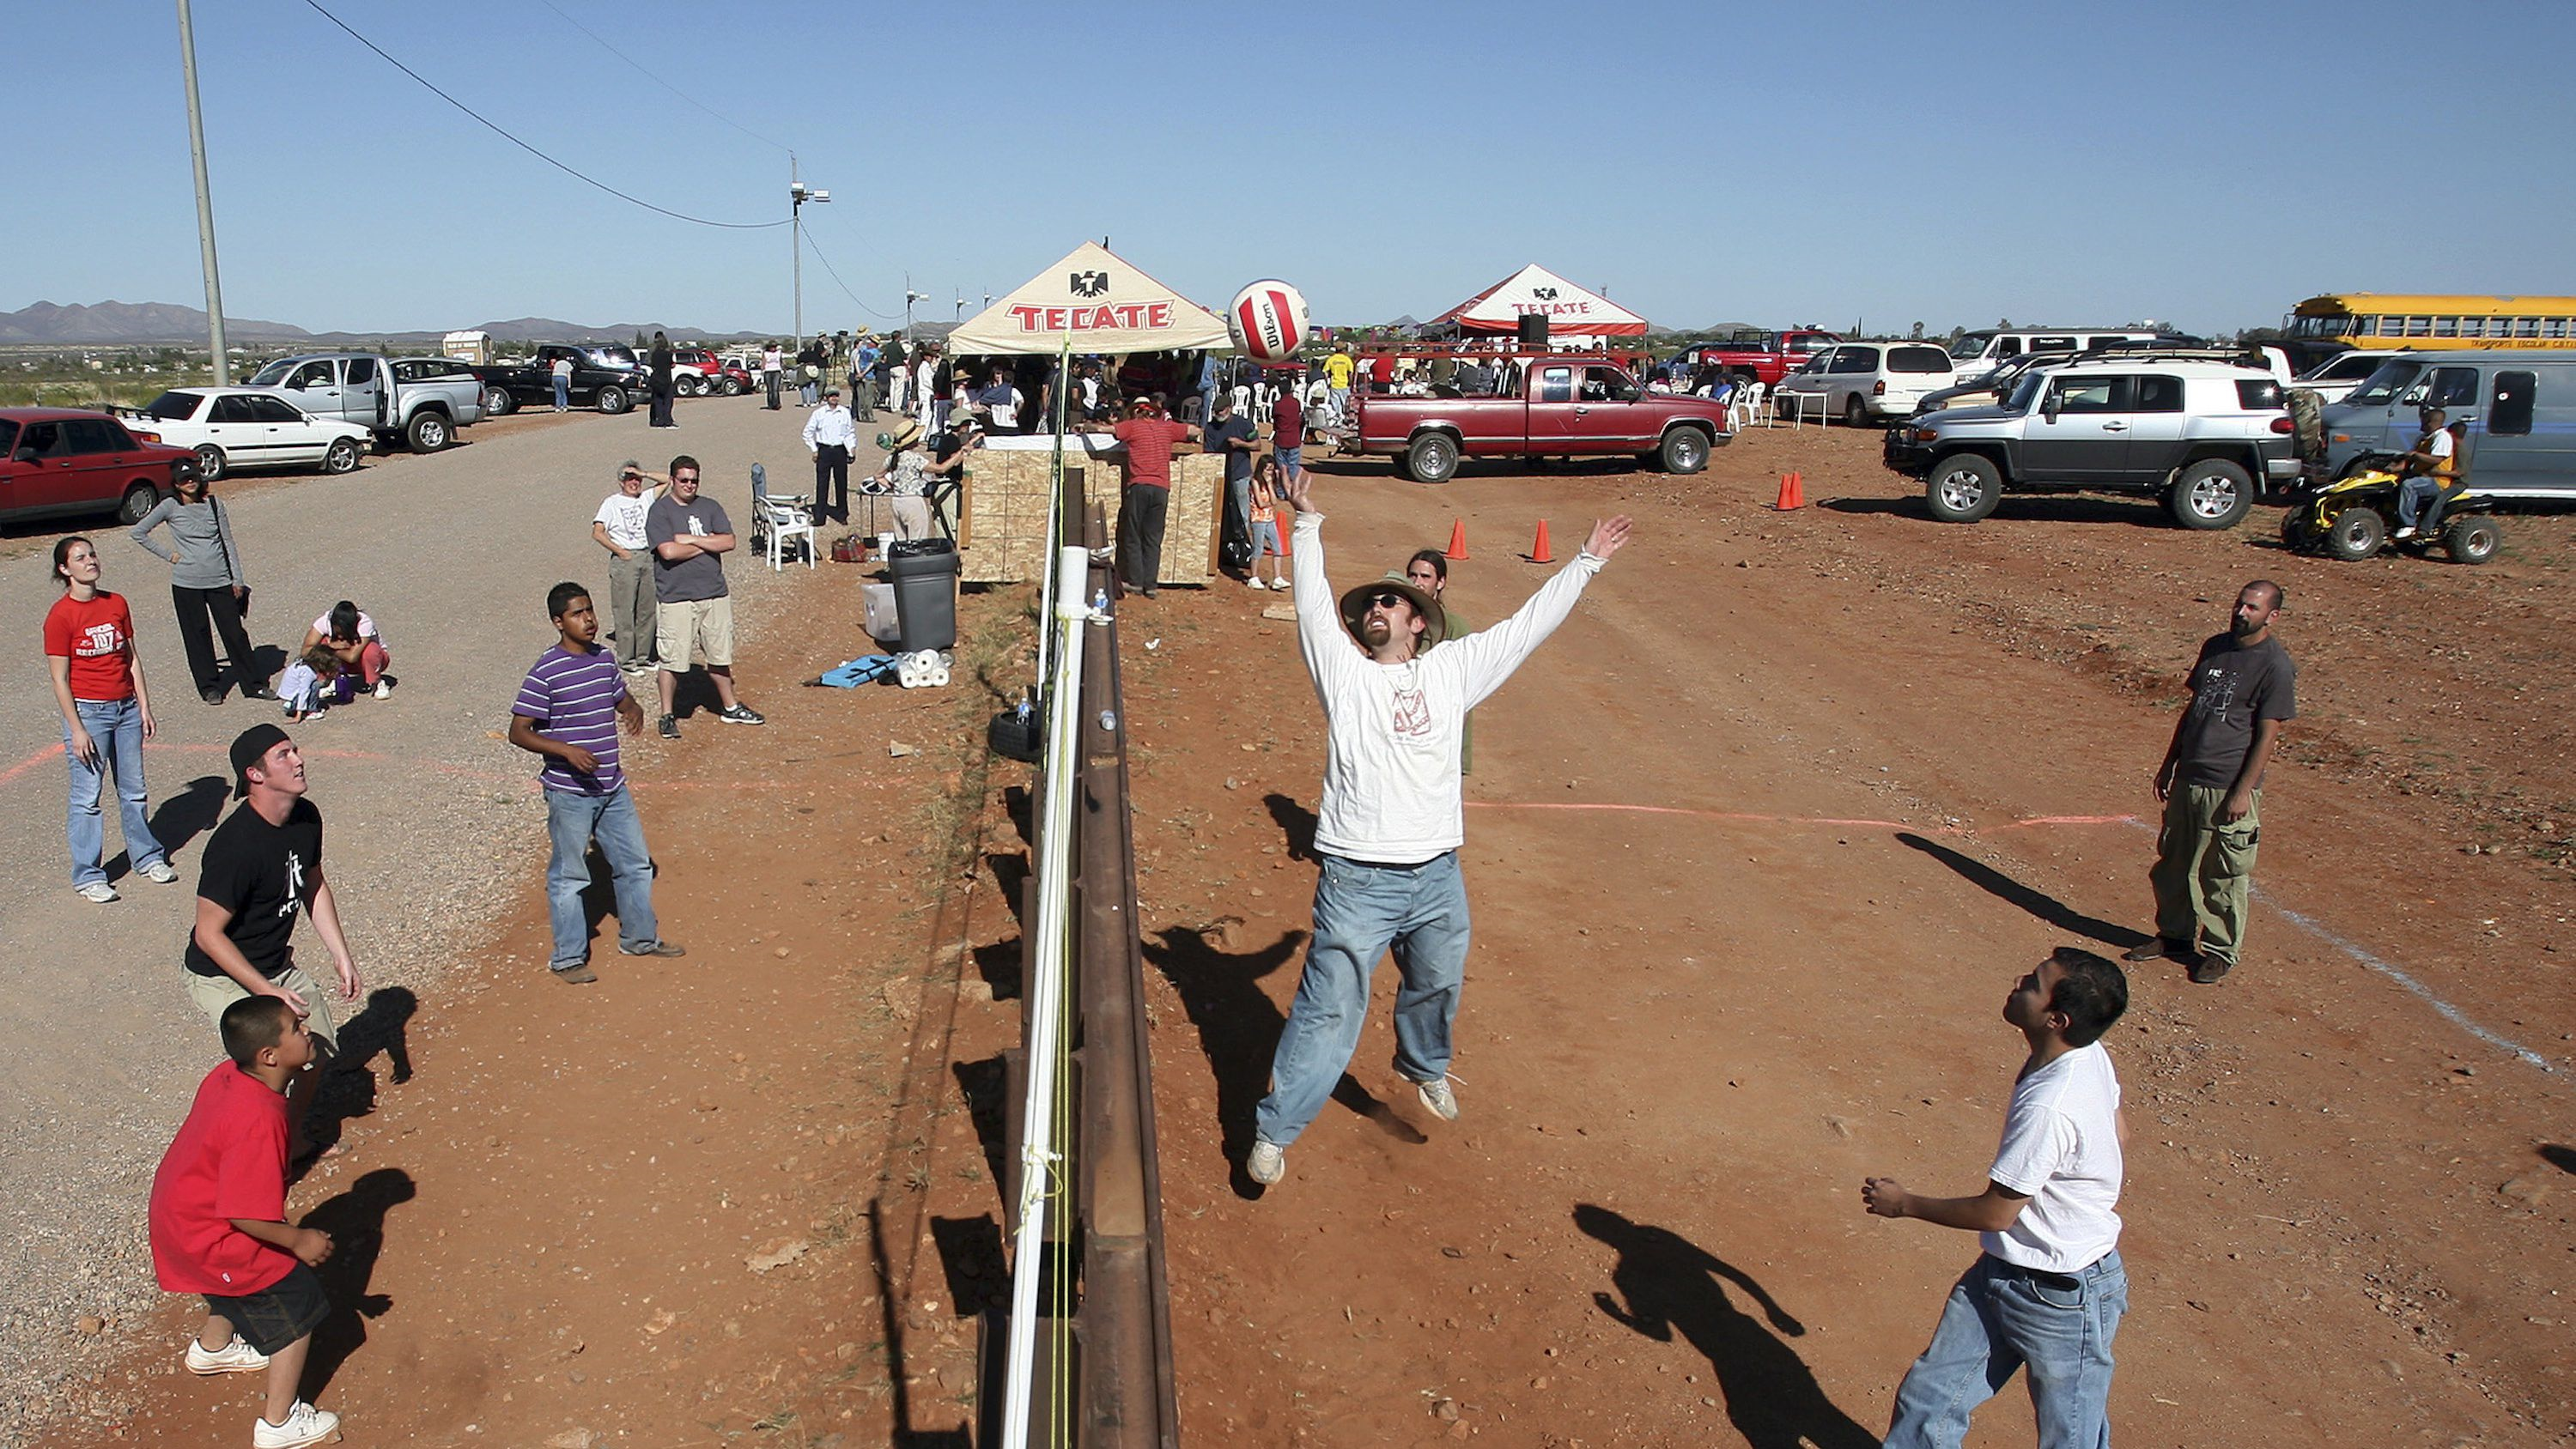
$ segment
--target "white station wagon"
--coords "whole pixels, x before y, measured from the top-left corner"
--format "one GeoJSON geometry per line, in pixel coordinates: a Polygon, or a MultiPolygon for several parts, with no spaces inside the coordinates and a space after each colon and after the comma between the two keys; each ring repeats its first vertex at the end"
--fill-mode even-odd
{"type": "Polygon", "coordinates": [[[316,465],[324,473],[337,474],[355,470],[373,442],[369,428],[352,422],[315,418],[298,407],[287,395],[266,387],[186,387],[165,392],[128,420],[135,431],[169,445],[193,449],[199,474],[210,481],[238,470],[316,465]]]}

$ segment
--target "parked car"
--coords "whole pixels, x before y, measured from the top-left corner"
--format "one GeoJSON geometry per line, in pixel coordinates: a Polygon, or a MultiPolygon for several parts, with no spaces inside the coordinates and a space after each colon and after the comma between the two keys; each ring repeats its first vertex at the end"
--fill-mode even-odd
{"type": "Polygon", "coordinates": [[[1732,338],[1694,343],[1680,349],[1669,362],[1677,386],[1684,384],[1701,366],[1714,365],[1736,382],[1757,381],[1772,387],[1824,349],[1841,340],[1839,335],[1809,327],[1737,335],[1732,338]]]}
{"type": "Polygon", "coordinates": [[[190,387],[167,391],[125,420],[136,437],[192,450],[196,473],[210,482],[234,471],[272,467],[316,466],[326,474],[354,471],[373,440],[369,427],[339,419],[319,419],[295,406],[286,393],[258,387],[190,387]]]}
{"type": "Polygon", "coordinates": [[[457,430],[477,424],[485,414],[483,389],[466,364],[449,359],[436,359],[441,368],[457,370],[406,381],[395,373],[391,360],[374,354],[347,352],[294,355],[268,364],[250,379],[251,385],[283,391],[301,412],[363,424],[388,445],[404,443],[417,453],[435,452],[451,444],[457,430]]]}
{"type": "Polygon", "coordinates": [[[2410,353],[2355,349],[2329,358],[2298,375],[2292,385],[2313,392],[2322,407],[2342,402],[2383,364],[2392,358],[2414,356],[2410,353]]]}
{"type": "Polygon", "coordinates": [[[567,400],[575,407],[593,407],[605,414],[622,414],[650,390],[641,366],[631,348],[617,343],[541,344],[535,348],[533,362],[474,368],[483,383],[486,406],[495,415],[506,415],[522,407],[551,407],[553,398],[552,365],[557,356],[570,357],[573,365],[567,400]]]}
{"type": "Polygon", "coordinates": [[[707,348],[674,348],[673,359],[673,391],[680,396],[702,395],[735,396],[747,392],[752,384],[748,369],[733,366],[707,348]]]}
{"type": "Polygon", "coordinates": [[[12,521],[111,512],[127,524],[137,521],[157,504],[162,491],[175,485],[179,469],[194,467],[191,451],[136,437],[116,418],[94,411],[36,407],[0,408],[0,518],[12,521]]]}
{"type": "Polygon", "coordinates": [[[2097,349],[2110,342],[2127,341],[2180,346],[2202,346],[2201,339],[2144,328],[2001,328],[1972,330],[1961,334],[1947,349],[1959,383],[1975,382],[2013,357],[2030,352],[2077,353],[2097,349]]]}
{"type": "Polygon", "coordinates": [[[1504,367],[1499,396],[1447,397],[1355,392],[1351,450],[1394,457],[1398,472],[1425,483],[1443,483],[1455,476],[1462,457],[1633,454],[1669,473],[1696,473],[1706,467],[1711,449],[1730,441],[1722,404],[1682,394],[1649,393],[1621,366],[1560,353],[1498,358],[1504,367]]]}
{"type": "Polygon", "coordinates": [[[2465,423],[2466,459],[2476,492],[2489,499],[2518,500],[2576,498],[2576,350],[2483,350],[2391,357],[2341,403],[2324,410],[2325,471],[2335,478],[2372,465],[2378,457],[2408,450],[2421,430],[2421,409],[2443,407],[2451,423],[2465,423]]]}
{"type": "Polygon", "coordinates": [[[1837,342],[1784,380],[1773,392],[1775,413],[1785,416],[1839,417],[1852,426],[1863,426],[1873,419],[1910,417],[1922,396],[1954,384],[1950,356],[1938,344],[1926,342],[1837,342]]]}
{"type": "Polygon", "coordinates": [[[2080,361],[2030,370],[2002,405],[1938,411],[1889,429],[1882,449],[1885,466],[1925,482],[1927,506],[1937,520],[1972,523],[1991,514],[2006,492],[2110,491],[2160,495],[2177,523],[2194,530],[2231,528],[2248,513],[2261,483],[2294,480],[2301,473],[2280,380],[2269,368],[2249,366],[2228,354],[2203,352],[2192,355],[2150,354],[2080,361]]]}

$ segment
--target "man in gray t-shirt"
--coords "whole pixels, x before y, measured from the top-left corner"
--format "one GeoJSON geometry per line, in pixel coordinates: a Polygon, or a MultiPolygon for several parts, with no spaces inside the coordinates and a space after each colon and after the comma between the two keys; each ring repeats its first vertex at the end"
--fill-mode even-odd
{"type": "Polygon", "coordinates": [[[2192,982],[2212,984],[2232,970],[2240,951],[2258,839],[2262,780],[2282,725],[2295,717],[2295,665],[2271,630],[2286,601],[2278,584],[2260,579],[2245,586],[2234,603],[2229,632],[2204,642],[2188,680],[2192,694],[2153,781],[2164,810],[2152,878],[2158,934],[2126,954],[2132,963],[2168,958],[2189,963],[2192,982]]]}
{"type": "Polygon", "coordinates": [[[691,668],[693,651],[706,667],[722,706],[715,715],[724,722],[752,725],[765,724],[765,718],[738,701],[732,676],[733,634],[729,590],[722,571],[721,556],[737,547],[731,520],[719,504],[700,495],[700,466],[692,456],[674,457],[668,471],[671,489],[646,512],[646,538],[653,555],[657,608],[656,650],[659,660],[660,735],[667,739],[680,739],[674,704],[678,676],[691,668]]]}

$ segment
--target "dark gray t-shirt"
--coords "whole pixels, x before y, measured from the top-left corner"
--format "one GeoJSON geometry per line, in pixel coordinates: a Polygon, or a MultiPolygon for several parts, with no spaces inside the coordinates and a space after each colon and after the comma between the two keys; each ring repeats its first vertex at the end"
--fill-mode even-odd
{"type": "Polygon", "coordinates": [[[1253,440],[1257,437],[1256,425],[1249,419],[1237,413],[1220,422],[1210,422],[1202,434],[1207,451],[1222,454],[1226,479],[1229,483],[1249,479],[1254,459],[1254,452],[1228,447],[1231,439],[1253,440]]]}
{"type": "Polygon", "coordinates": [[[2295,665],[2276,636],[2254,645],[2242,645],[2229,633],[2205,641],[2190,675],[2192,698],[2179,742],[2177,784],[2224,789],[2234,786],[2252,745],[2257,721],[2295,719],[2295,665]]]}
{"type": "Polygon", "coordinates": [[[723,508],[703,493],[687,506],[668,494],[652,503],[646,519],[647,544],[654,548],[656,601],[666,603],[709,600],[726,596],[730,592],[723,574],[721,555],[701,554],[675,563],[660,556],[658,546],[680,537],[732,533],[733,528],[723,508]]]}

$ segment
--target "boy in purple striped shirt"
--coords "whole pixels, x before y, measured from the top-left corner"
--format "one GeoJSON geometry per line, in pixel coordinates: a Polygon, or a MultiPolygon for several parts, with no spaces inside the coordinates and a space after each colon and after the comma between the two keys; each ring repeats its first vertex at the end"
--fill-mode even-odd
{"type": "Polygon", "coordinates": [[[611,870],[622,954],[678,958],[685,950],[659,937],[651,901],[652,863],[638,815],[620,768],[617,729],[621,719],[628,734],[640,734],[643,720],[611,650],[596,643],[599,627],[591,597],[582,585],[566,581],[550,590],[546,608],[561,637],[532,667],[516,695],[509,735],[511,743],[546,758],[540,777],[547,801],[552,853],[547,882],[553,944],[550,966],[558,981],[585,985],[598,979],[587,963],[590,930],[580,897],[591,880],[586,853],[595,839],[611,870]]]}

